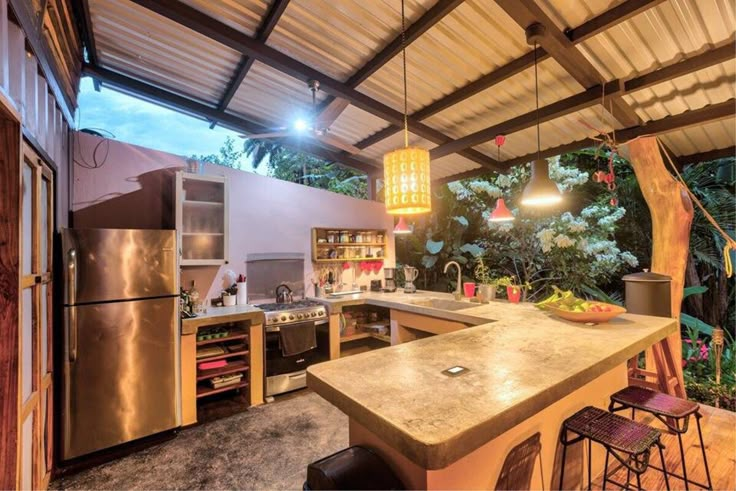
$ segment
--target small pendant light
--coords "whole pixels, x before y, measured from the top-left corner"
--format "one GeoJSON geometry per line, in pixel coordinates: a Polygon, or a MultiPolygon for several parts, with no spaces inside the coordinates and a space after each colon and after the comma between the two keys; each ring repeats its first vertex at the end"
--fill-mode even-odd
{"type": "Polygon", "coordinates": [[[404,235],[411,234],[412,230],[406,222],[404,217],[400,215],[398,222],[395,227],[393,231],[395,235],[404,235]]]}
{"type": "Polygon", "coordinates": [[[403,85],[404,105],[404,147],[385,154],[383,158],[384,166],[384,188],[386,209],[388,214],[410,215],[431,212],[430,154],[428,150],[421,148],[409,147],[407,82],[405,24],[405,6],[402,0],[401,5],[402,31],[403,85]]]}
{"type": "MultiPolygon", "coordinates": [[[[515,218],[511,211],[507,207],[503,198],[499,198],[496,202],[495,208],[489,218],[489,222],[502,222],[513,221],[515,218]]],[[[500,148],[505,142],[505,135],[498,135],[494,138],[498,149],[497,161],[500,161],[500,148]]]]}
{"type": "Polygon", "coordinates": [[[522,205],[531,206],[546,206],[558,203],[563,199],[558,187],[549,177],[549,165],[546,159],[541,158],[540,120],[539,119],[539,93],[537,65],[537,40],[545,34],[545,28],[541,24],[535,23],[526,28],[527,43],[533,44],[534,54],[534,67],[535,85],[537,145],[537,159],[531,163],[531,178],[523,190],[520,202],[522,205]]]}

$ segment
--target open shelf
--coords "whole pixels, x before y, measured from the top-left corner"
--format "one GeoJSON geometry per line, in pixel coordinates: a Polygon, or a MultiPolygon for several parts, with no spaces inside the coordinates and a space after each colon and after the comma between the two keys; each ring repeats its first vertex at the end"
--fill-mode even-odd
{"type": "Polygon", "coordinates": [[[244,356],[249,354],[249,350],[243,350],[241,351],[225,353],[218,355],[210,356],[196,359],[197,363],[205,362],[210,361],[216,361],[221,359],[225,359],[240,356],[244,356]]]}
{"type": "Polygon", "coordinates": [[[214,339],[209,339],[195,342],[197,346],[201,346],[210,344],[223,342],[248,338],[248,334],[244,332],[240,331],[234,331],[227,336],[214,339]]]}
{"type": "Polygon", "coordinates": [[[246,381],[241,381],[241,382],[216,389],[209,387],[198,385],[197,388],[197,393],[196,397],[199,398],[224,392],[231,390],[239,389],[244,388],[249,386],[249,383],[246,381]]]}
{"type": "Polygon", "coordinates": [[[182,232],[182,236],[221,236],[225,235],[223,233],[215,232],[182,232]]]}
{"type": "Polygon", "coordinates": [[[365,332],[360,332],[353,335],[347,336],[342,336],[340,339],[340,343],[346,343],[362,339],[373,338],[385,342],[390,343],[391,341],[390,336],[365,332]]]}
{"type": "Polygon", "coordinates": [[[385,243],[367,243],[365,242],[359,243],[317,243],[316,245],[319,247],[347,248],[354,247],[382,247],[386,245],[385,243]]]}
{"type": "MultiPolygon", "coordinates": [[[[198,370],[197,381],[203,381],[218,376],[248,371],[249,367],[245,361],[235,361],[237,362],[232,362],[223,367],[205,370],[198,370]]],[[[199,360],[198,364],[202,362],[199,360]]]]}
{"type": "Polygon", "coordinates": [[[187,206],[193,206],[210,207],[208,206],[216,207],[220,207],[225,206],[223,202],[208,201],[188,200],[183,200],[183,204],[187,206]]]}
{"type": "Polygon", "coordinates": [[[313,259],[313,262],[319,263],[336,262],[344,262],[367,261],[383,261],[386,259],[383,257],[357,257],[353,258],[345,258],[323,259],[313,259]]]}

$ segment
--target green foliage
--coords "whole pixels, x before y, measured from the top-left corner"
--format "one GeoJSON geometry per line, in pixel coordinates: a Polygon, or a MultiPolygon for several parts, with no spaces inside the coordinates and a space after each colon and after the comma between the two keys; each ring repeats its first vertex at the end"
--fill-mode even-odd
{"type": "Polygon", "coordinates": [[[200,161],[224,166],[236,169],[242,169],[244,166],[244,161],[245,152],[236,150],[235,145],[235,140],[228,136],[219,150],[218,154],[200,155],[192,155],[191,158],[200,161]]]}

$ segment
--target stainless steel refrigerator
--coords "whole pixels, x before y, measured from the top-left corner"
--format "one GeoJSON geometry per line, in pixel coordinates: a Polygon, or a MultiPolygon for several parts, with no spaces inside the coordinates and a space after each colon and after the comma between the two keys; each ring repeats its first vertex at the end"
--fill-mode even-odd
{"type": "Polygon", "coordinates": [[[62,400],[62,461],[180,426],[179,321],[179,296],[175,230],[64,229],[62,233],[64,272],[64,320],[62,400]]]}

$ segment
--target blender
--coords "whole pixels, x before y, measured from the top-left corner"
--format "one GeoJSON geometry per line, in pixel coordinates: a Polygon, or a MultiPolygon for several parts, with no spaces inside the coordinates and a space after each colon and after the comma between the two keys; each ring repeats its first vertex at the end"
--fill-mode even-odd
{"type": "Polygon", "coordinates": [[[416,287],[413,283],[416,279],[419,273],[418,269],[410,266],[404,266],[405,283],[404,286],[404,293],[414,293],[417,291],[416,287]]]}
{"type": "Polygon", "coordinates": [[[383,289],[384,292],[396,292],[396,287],[395,278],[396,268],[384,268],[384,274],[385,286],[383,289]]]}

